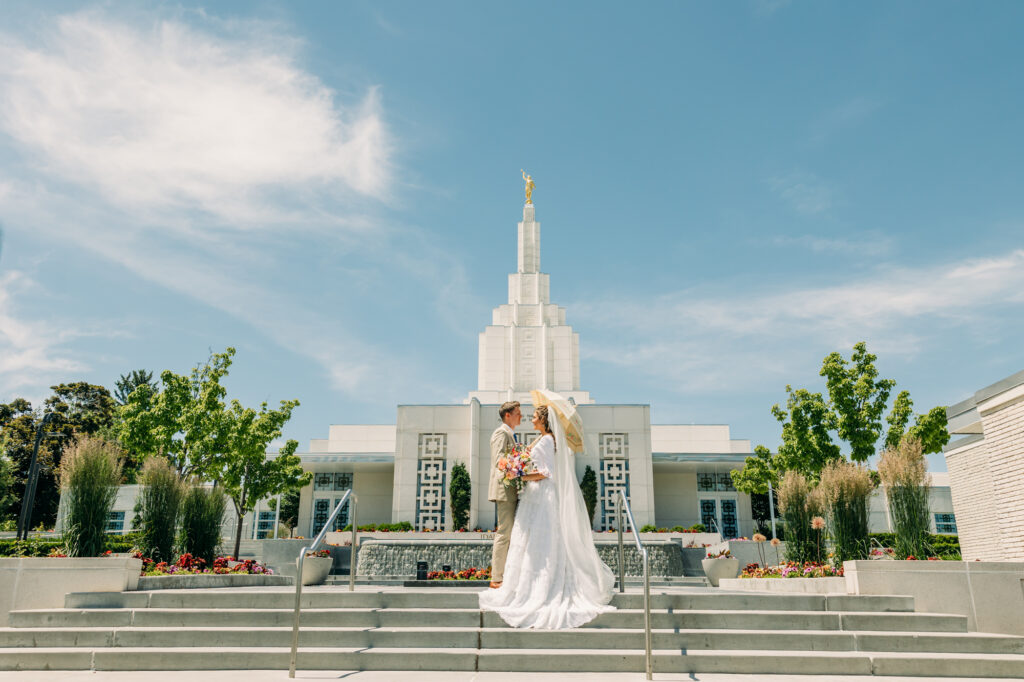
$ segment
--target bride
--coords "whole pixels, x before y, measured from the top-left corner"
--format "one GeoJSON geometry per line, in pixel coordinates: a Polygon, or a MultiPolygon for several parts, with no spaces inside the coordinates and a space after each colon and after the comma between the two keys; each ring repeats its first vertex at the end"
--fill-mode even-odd
{"type": "Polygon", "coordinates": [[[545,391],[535,393],[536,408],[532,420],[533,426],[542,434],[530,451],[537,472],[523,476],[527,482],[521,492],[511,535],[503,581],[500,587],[480,592],[480,609],[495,612],[512,627],[554,629],[575,628],[614,608],[608,604],[613,596],[614,580],[612,572],[600,559],[595,548],[589,519],[576,478],[572,454],[560,418],[575,417],[575,409],[559,395],[545,391]],[[538,397],[548,404],[539,404],[538,397]]]}

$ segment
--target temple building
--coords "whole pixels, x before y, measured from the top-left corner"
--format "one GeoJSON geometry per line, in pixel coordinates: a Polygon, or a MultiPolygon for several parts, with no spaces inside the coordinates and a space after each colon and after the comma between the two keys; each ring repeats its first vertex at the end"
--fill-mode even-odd
{"type": "MultiPolygon", "coordinates": [[[[623,489],[639,525],[688,527],[699,522],[729,538],[752,533],[750,498],[734,489],[728,471],[740,467],[751,451],[750,441],[733,439],[727,425],[651,425],[649,404],[598,403],[580,386],[579,337],[567,323],[566,309],[551,302],[549,275],[541,271],[541,228],[533,202],[527,200],[517,232],[517,270],[508,276],[508,301],[494,309],[491,320],[479,337],[478,384],[461,405],[398,405],[394,425],[330,425],[327,438],[311,440],[308,451],[299,453],[305,468],[315,473],[312,484],[302,491],[297,533],[312,535],[322,527],[335,503],[351,487],[359,498],[358,523],[409,522],[417,529],[452,529],[447,489],[452,467],[462,462],[471,476],[473,493],[469,527],[491,529],[495,524],[495,506],[485,498],[490,466],[489,436],[499,423],[498,406],[509,399],[522,402],[524,416],[530,413],[530,389],[547,388],[574,400],[585,426],[584,453],[576,456],[576,474],[581,479],[588,465],[597,473],[598,502],[593,529],[605,530],[613,524],[613,496],[623,489]]],[[[533,437],[527,418],[516,432],[521,443],[533,437]]],[[[348,522],[344,512],[338,527],[348,522]]]]}
{"type": "MultiPolygon", "coordinates": [[[[526,202],[518,229],[517,270],[508,278],[508,301],[493,310],[491,322],[479,336],[478,385],[461,404],[398,406],[394,425],[330,425],[327,438],[311,440],[307,451],[298,453],[305,469],[314,473],[313,481],[301,491],[298,522],[293,534],[310,537],[319,531],[346,490],[353,489],[358,497],[358,524],[409,522],[417,530],[453,530],[447,490],[453,466],[465,465],[473,482],[469,528],[492,529],[496,524],[496,508],[485,496],[491,468],[489,438],[499,423],[498,407],[507,400],[520,400],[524,416],[531,414],[530,389],[547,388],[574,400],[584,425],[584,453],[576,455],[576,477],[581,480],[588,466],[597,474],[598,499],[593,525],[597,532],[613,527],[615,493],[624,490],[638,524],[667,528],[700,524],[728,539],[752,535],[755,530],[750,497],[734,489],[729,471],[742,468],[751,451],[750,440],[732,439],[728,425],[651,425],[649,404],[598,403],[580,386],[579,337],[567,323],[566,310],[550,301],[550,277],[540,270],[540,228],[532,202],[526,202]]],[[[950,433],[966,435],[945,448],[955,494],[951,494],[950,474],[934,474],[930,497],[933,533],[956,533],[959,515],[971,531],[971,540],[964,545],[964,555],[1021,556],[1021,544],[1004,540],[1013,528],[1021,528],[1023,506],[1003,482],[1021,480],[1020,442],[1002,438],[1008,432],[1001,419],[1020,427],[1024,371],[980,392],[977,397],[949,408],[950,433]],[[980,501],[999,498],[1005,496],[1004,513],[996,517],[980,501]],[[995,476],[997,463],[1009,475],[995,476]]],[[[277,526],[278,514],[265,499],[243,521],[243,538],[269,538],[277,526]]],[[[109,532],[131,531],[138,485],[121,486],[110,517],[109,532]]],[[[877,489],[870,500],[869,523],[872,533],[893,530],[884,492],[877,489]]],[[[234,538],[236,517],[230,510],[224,517],[223,536],[234,538]]],[[[526,443],[536,436],[525,417],[515,436],[526,443]]],[[[334,525],[339,530],[349,522],[347,507],[334,525]]],[[[62,528],[64,511],[60,511],[56,527],[62,528]]]]}

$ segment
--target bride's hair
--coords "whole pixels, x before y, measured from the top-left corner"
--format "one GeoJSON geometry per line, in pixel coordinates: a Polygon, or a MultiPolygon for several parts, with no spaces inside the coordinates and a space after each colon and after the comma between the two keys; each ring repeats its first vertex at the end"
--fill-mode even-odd
{"type": "Polygon", "coordinates": [[[549,422],[549,411],[548,406],[543,405],[536,408],[535,412],[541,420],[545,429],[546,435],[550,435],[554,441],[554,435],[549,422]]]}

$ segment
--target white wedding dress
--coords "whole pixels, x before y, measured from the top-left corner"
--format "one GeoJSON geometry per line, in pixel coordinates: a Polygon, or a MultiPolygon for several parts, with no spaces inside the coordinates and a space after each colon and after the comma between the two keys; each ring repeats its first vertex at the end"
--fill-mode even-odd
{"type": "MultiPolygon", "coordinates": [[[[509,625],[519,628],[559,629],[579,627],[602,613],[615,610],[609,603],[614,591],[614,579],[611,571],[598,557],[585,508],[573,470],[572,456],[567,447],[565,455],[555,446],[556,440],[549,434],[540,439],[530,452],[539,473],[544,473],[549,478],[527,482],[520,494],[501,587],[480,592],[480,609],[495,612],[509,625]]],[[[559,420],[552,415],[556,438],[560,435],[559,420]]]]}

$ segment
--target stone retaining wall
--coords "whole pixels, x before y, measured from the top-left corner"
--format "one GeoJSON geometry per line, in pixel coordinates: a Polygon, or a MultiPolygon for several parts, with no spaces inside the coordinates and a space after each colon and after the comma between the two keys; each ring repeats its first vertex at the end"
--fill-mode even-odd
{"type": "Polygon", "coordinates": [[[259,574],[192,574],[190,575],[177,575],[141,577],[138,582],[138,590],[186,589],[209,588],[245,587],[284,586],[294,585],[294,577],[259,574]]]}
{"type": "MultiPolygon", "coordinates": [[[[417,561],[426,561],[429,571],[441,570],[446,564],[456,571],[468,568],[482,568],[491,565],[492,541],[450,540],[438,542],[405,540],[365,540],[359,547],[357,571],[359,576],[393,575],[415,576],[417,561]]],[[[658,576],[684,576],[682,549],[679,544],[668,542],[651,542],[646,545],[649,553],[651,574],[658,576]]],[[[642,576],[642,562],[639,554],[631,542],[625,546],[626,574],[630,576],[642,576]]],[[[618,567],[618,545],[614,543],[599,542],[596,546],[603,561],[617,573],[618,567]]]]}

